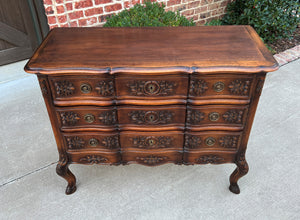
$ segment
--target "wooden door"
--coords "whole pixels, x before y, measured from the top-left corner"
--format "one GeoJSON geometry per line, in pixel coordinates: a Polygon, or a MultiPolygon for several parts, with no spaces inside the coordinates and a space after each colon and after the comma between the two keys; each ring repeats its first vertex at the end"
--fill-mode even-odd
{"type": "MultiPolygon", "coordinates": [[[[41,41],[44,34],[39,26],[41,24],[36,20],[39,16],[37,12],[41,12],[32,6],[36,6],[36,5],[34,0],[1,0],[0,3],[0,65],[9,63],[25,59],[30,57],[41,41]]],[[[42,22],[46,22],[45,18],[42,22]]],[[[38,9],[43,9],[42,7],[38,9]]]]}

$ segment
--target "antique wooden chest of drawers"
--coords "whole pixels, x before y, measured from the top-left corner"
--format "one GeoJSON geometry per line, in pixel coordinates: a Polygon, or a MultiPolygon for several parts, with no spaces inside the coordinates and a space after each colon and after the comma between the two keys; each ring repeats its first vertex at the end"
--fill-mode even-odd
{"type": "Polygon", "coordinates": [[[234,163],[238,166],[230,177],[230,190],[235,193],[240,193],[237,180],[248,172],[245,154],[249,135],[256,108],[263,85],[266,73],[277,69],[278,65],[251,26],[221,26],[217,27],[175,27],[147,28],[61,28],[52,30],[25,67],[26,72],[37,74],[43,96],[48,110],[59,152],[59,161],[57,167],[57,173],[68,181],[66,193],[71,195],[76,189],[75,177],[68,168],[69,164],[75,163],[84,164],[105,164],[114,165],[135,163],[152,166],[170,163],[190,165],[195,164],[211,164],[234,163]]]}

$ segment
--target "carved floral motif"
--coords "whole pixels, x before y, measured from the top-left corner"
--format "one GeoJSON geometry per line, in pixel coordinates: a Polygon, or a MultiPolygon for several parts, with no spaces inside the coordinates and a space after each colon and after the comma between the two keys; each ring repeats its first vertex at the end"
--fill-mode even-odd
{"type": "Polygon", "coordinates": [[[237,147],[239,136],[223,136],[225,137],[221,137],[219,140],[220,147],[221,146],[225,148],[237,148],[237,147]]]}
{"type": "Polygon", "coordinates": [[[233,110],[235,109],[227,111],[224,115],[223,113],[223,119],[228,122],[231,123],[240,123],[242,122],[243,114],[243,110],[233,110]]]}
{"type": "Polygon", "coordinates": [[[74,137],[66,137],[67,147],[70,149],[80,149],[84,147],[85,143],[85,141],[81,138],[77,136],[72,136],[74,137]]]}
{"type": "Polygon", "coordinates": [[[194,110],[188,109],[187,114],[187,123],[194,124],[199,124],[199,121],[200,123],[203,119],[204,120],[205,113],[204,115],[204,113],[197,110],[194,110]]]}
{"type": "Polygon", "coordinates": [[[105,137],[102,141],[103,146],[109,149],[115,149],[120,147],[119,144],[119,139],[118,135],[113,135],[115,136],[109,136],[105,137]]]}
{"type": "Polygon", "coordinates": [[[108,160],[107,158],[99,155],[87,155],[87,156],[80,158],[81,163],[82,162],[86,162],[90,164],[97,164],[107,162],[108,160]]]}
{"type": "Polygon", "coordinates": [[[151,136],[139,136],[137,137],[133,137],[132,139],[132,143],[134,147],[146,149],[151,149],[166,148],[170,147],[172,143],[173,139],[172,137],[161,136],[157,137],[151,136]]]}
{"type": "Polygon", "coordinates": [[[164,156],[162,157],[163,156],[159,156],[149,155],[151,156],[141,157],[136,157],[136,160],[139,161],[148,165],[153,165],[158,164],[169,158],[164,156]]]}
{"type": "Polygon", "coordinates": [[[133,123],[138,124],[164,124],[171,123],[173,118],[174,113],[170,111],[147,111],[140,110],[136,111],[133,111],[128,113],[128,115],[133,123]]]}
{"type": "Polygon", "coordinates": [[[64,81],[56,81],[54,84],[56,90],[56,94],[59,96],[68,96],[73,94],[75,89],[74,85],[70,82],[66,80],[62,80],[64,81]]]}
{"type": "Polygon", "coordinates": [[[147,96],[151,95],[160,96],[165,96],[174,94],[175,90],[173,89],[175,89],[177,85],[175,82],[165,81],[150,81],[141,80],[137,81],[133,81],[128,83],[127,85],[132,95],[141,96],[147,96]]]}
{"type": "Polygon", "coordinates": [[[75,125],[78,121],[80,118],[77,113],[71,112],[61,112],[60,114],[61,120],[63,125],[75,125]]]}
{"type": "Polygon", "coordinates": [[[96,92],[102,96],[110,96],[114,95],[114,84],[112,80],[103,81],[105,80],[101,81],[100,81],[95,88],[96,92]]]}
{"type": "Polygon", "coordinates": [[[200,79],[192,79],[190,82],[190,86],[189,93],[190,95],[199,96],[206,92],[207,89],[208,91],[208,87],[207,84],[204,80],[200,79]]]}
{"type": "Polygon", "coordinates": [[[99,115],[99,119],[103,124],[108,125],[112,125],[116,123],[117,119],[117,115],[115,110],[111,110],[113,111],[106,111],[102,113],[99,115]]]}
{"type": "Polygon", "coordinates": [[[200,164],[205,164],[210,163],[215,164],[219,163],[225,159],[217,155],[205,155],[203,156],[198,157],[200,158],[195,159],[196,162],[200,164]]]}
{"type": "Polygon", "coordinates": [[[250,87],[250,81],[248,80],[241,80],[237,79],[237,80],[232,81],[230,85],[227,87],[229,87],[229,91],[234,94],[237,95],[247,95],[249,91],[250,87]]]}
{"type": "Polygon", "coordinates": [[[200,137],[192,135],[185,135],[185,147],[188,148],[193,149],[198,147],[201,145],[201,141],[202,142],[200,137]]]}
{"type": "Polygon", "coordinates": [[[239,154],[236,161],[239,171],[239,173],[241,173],[243,175],[247,174],[249,169],[249,167],[246,161],[245,157],[245,153],[243,152],[239,154]]]}

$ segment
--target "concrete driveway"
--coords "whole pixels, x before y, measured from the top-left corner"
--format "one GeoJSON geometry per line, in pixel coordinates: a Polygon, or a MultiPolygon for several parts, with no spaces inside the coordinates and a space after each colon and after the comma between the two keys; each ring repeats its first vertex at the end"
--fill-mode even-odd
{"type": "Polygon", "coordinates": [[[202,219],[278,219],[282,220],[300,219],[300,59],[281,67],[278,71],[268,74],[257,111],[248,145],[247,158],[250,168],[249,173],[239,181],[242,194],[236,195],[231,193],[228,189],[229,183],[228,178],[236,166],[232,164],[196,166],[179,166],[170,164],[151,168],[139,165],[121,166],[98,166],[70,165],[71,169],[77,177],[78,182],[76,193],[68,196],[64,194],[66,182],[54,172],[58,156],[54,137],[36,77],[23,72],[24,61],[9,65],[0,67],[0,136],[0,219],[122,219],[126,220],[139,219],[163,220],[202,219]]]}

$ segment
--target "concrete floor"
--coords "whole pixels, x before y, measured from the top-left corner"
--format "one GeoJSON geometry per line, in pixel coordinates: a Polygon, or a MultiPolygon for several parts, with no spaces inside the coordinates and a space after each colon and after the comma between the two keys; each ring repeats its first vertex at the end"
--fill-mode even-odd
{"type": "Polygon", "coordinates": [[[77,192],[67,197],[64,192],[67,182],[55,174],[55,168],[58,156],[53,135],[47,113],[35,75],[23,74],[24,61],[9,65],[0,67],[0,197],[0,219],[122,219],[126,220],[139,219],[163,220],[188,219],[278,219],[282,220],[300,219],[300,66],[300,59],[280,68],[277,72],[268,74],[257,111],[248,145],[247,158],[250,168],[249,173],[239,181],[241,192],[239,196],[228,191],[228,177],[234,169],[235,165],[178,166],[169,164],[151,168],[139,165],[121,166],[98,166],[70,165],[71,169],[77,177],[78,183],[77,192]]]}

